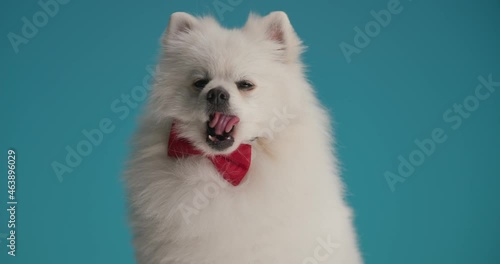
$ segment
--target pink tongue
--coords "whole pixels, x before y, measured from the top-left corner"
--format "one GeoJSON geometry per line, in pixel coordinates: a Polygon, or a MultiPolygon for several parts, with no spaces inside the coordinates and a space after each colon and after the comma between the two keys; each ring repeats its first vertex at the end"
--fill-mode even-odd
{"type": "Polygon", "coordinates": [[[209,124],[210,127],[215,128],[215,134],[220,135],[222,135],[224,131],[225,132],[230,132],[236,124],[240,121],[238,117],[230,115],[225,115],[219,112],[216,112],[213,117],[209,124]]]}

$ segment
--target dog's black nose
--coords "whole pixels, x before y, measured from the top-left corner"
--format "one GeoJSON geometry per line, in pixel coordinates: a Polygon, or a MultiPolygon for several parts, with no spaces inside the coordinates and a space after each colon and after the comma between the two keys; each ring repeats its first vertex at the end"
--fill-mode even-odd
{"type": "Polygon", "coordinates": [[[226,104],[229,100],[230,95],[229,94],[225,89],[218,87],[210,90],[207,94],[207,101],[212,104],[215,105],[221,105],[226,104]]]}

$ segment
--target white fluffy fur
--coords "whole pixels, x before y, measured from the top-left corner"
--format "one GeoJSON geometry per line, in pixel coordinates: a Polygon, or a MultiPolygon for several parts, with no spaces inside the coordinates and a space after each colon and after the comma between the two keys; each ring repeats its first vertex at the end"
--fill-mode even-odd
{"type": "Polygon", "coordinates": [[[134,142],[134,149],[126,176],[137,261],[141,264],[168,264],[172,263],[201,264],[275,264],[332,263],[353,264],[362,263],[352,223],[352,213],[343,198],[343,188],[334,154],[328,115],[321,106],[306,79],[300,57],[302,46],[285,13],[274,12],[264,17],[251,16],[243,29],[224,29],[212,18],[196,18],[185,13],[173,13],[162,41],[162,53],[148,107],[134,142]],[[231,111],[240,117],[241,121],[236,128],[234,145],[224,153],[232,152],[240,143],[252,144],[252,165],[243,182],[235,187],[226,183],[206,157],[196,156],[180,159],[167,157],[168,137],[172,120],[178,120],[180,133],[207,155],[219,154],[206,144],[206,92],[217,85],[229,90],[231,111]],[[237,90],[235,82],[243,79],[252,81],[257,87],[252,91],[244,92],[237,90]],[[201,92],[192,87],[194,79],[208,77],[212,80],[201,92]],[[328,241],[337,245],[331,250],[322,249],[328,241]],[[282,111],[290,115],[286,120],[278,119],[282,111]]]}

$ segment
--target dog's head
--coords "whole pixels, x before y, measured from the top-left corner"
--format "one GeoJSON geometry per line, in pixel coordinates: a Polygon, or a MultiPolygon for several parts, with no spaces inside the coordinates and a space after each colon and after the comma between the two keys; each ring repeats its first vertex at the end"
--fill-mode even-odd
{"type": "Polygon", "coordinates": [[[300,108],[303,91],[308,85],[304,78],[300,56],[302,49],[301,42],[295,33],[286,14],[282,12],[274,12],[264,17],[251,15],[243,29],[224,29],[212,18],[197,18],[185,13],[172,13],[168,27],[162,39],[162,55],[151,100],[152,110],[159,119],[174,118],[176,127],[181,136],[190,140],[194,146],[208,154],[229,153],[233,151],[241,144],[259,137],[265,137],[273,127],[273,117],[285,109],[300,108]]]}

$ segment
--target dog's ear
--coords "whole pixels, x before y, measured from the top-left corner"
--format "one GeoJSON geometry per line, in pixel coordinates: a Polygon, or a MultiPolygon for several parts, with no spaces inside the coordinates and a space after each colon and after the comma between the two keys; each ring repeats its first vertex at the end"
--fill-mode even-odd
{"type": "Polygon", "coordinates": [[[280,45],[280,50],[283,51],[284,58],[286,62],[296,62],[299,58],[303,50],[302,42],[301,41],[295,32],[286,13],[281,11],[275,11],[264,17],[259,17],[253,14],[250,15],[246,24],[243,30],[256,34],[260,34],[264,33],[264,37],[268,40],[273,41],[280,45]]]}
{"type": "Polygon", "coordinates": [[[288,17],[284,12],[280,11],[276,11],[269,14],[268,16],[264,17],[266,27],[265,32],[270,40],[272,40],[285,45],[289,44],[290,34],[294,34],[293,29],[288,17]]]}
{"type": "Polygon", "coordinates": [[[179,35],[188,33],[194,29],[199,21],[195,17],[187,13],[183,12],[174,12],[170,17],[167,29],[163,36],[162,41],[165,45],[168,38],[174,38],[179,35]]]}

